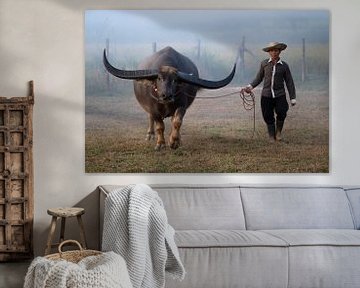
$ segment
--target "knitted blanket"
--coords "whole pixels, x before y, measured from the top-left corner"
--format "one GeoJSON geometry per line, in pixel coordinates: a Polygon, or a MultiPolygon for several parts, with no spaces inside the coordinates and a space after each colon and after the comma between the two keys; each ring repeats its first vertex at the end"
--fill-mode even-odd
{"type": "Polygon", "coordinates": [[[100,255],[87,257],[83,259],[77,264],[63,260],[54,261],[43,257],[38,257],[34,259],[28,269],[25,279],[24,288],[82,288],[94,287],[101,288],[132,288],[129,276],[124,259],[113,252],[108,252],[100,255]]]}
{"type": "Polygon", "coordinates": [[[134,288],[161,288],[165,286],[165,271],[175,279],[183,280],[185,272],[179,256],[178,249],[174,241],[174,229],[168,224],[166,213],[164,209],[162,201],[156,192],[145,184],[129,185],[128,187],[111,192],[105,201],[104,224],[102,246],[102,251],[113,251],[121,255],[126,261],[131,281],[134,288]]]}

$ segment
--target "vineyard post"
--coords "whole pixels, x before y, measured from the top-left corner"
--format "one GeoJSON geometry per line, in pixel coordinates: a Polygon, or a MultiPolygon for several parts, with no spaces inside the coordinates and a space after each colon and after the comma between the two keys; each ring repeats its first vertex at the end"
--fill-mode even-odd
{"type": "MultiPolygon", "coordinates": [[[[110,41],[108,37],[106,40],[106,49],[108,57],[109,57],[110,51],[110,41]]],[[[110,90],[110,74],[108,73],[106,73],[106,83],[108,91],[110,90]]]]}
{"type": "Polygon", "coordinates": [[[303,84],[306,80],[306,53],[305,38],[303,38],[302,41],[302,82],[303,84]]]}
{"type": "Polygon", "coordinates": [[[240,74],[242,78],[245,78],[245,48],[246,50],[245,45],[245,36],[243,36],[242,39],[241,47],[239,53],[240,51],[240,74]]]}
{"type": "Polygon", "coordinates": [[[201,41],[202,40],[198,39],[197,46],[197,60],[199,61],[200,60],[201,52],[201,41]]]}

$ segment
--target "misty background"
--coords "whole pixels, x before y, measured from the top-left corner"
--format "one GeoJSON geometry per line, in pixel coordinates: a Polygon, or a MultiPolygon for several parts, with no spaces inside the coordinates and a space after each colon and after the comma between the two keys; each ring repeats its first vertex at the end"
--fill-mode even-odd
{"type": "Polygon", "coordinates": [[[281,53],[281,58],[289,64],[297,87],[328,89],[329,69],[329,12],[325,10],[145,10],[87,10],[85,14],[85,50],[86,96],[108,96],[116,94],[132,94],[132,81],[121,80],[107,75],[102,63],[102,51],[106,46],[109,51],[109,59],[114,66],[124,69],[136,69],[140,61],[153,53],[167,46],[171,46],[179,52],[187,56],[197,65],[201,78],[212,80],[222,79],[229,73],[234,62],[237,61],[237,71],[231,86],[241,86],[245,85],[254,78],[259,66],[260,61],[268,57],[267,53],[263,52],[262,48],[272,41],[285,42],[289,47],[281,53]],[[303,47],[305,42],[305,59],[303,47]],[[306,74],[304,79],[304,68],[306,74]]]}

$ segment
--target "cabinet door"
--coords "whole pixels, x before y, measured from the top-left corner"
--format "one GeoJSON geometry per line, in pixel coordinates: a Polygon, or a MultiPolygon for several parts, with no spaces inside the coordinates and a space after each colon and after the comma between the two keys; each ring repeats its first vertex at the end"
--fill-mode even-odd
{"type": "Polygon", "coordinates": [[[11,101],[11,97],[7,102],[5,99],[0,99],[0,261],[4,261],[20,259],[32,257],[32,226],[33,222],[32,163],[32,105],[25,101],[11,101]]]}

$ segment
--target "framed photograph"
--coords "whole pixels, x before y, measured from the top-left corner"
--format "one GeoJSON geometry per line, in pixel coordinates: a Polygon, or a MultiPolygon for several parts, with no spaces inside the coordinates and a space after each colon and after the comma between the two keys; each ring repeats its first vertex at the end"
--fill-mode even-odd
{"type": "Polygon", "coordinates": [[[85,116],[86,120],[85,169],[86,173],[329,173],[329,20],[329,12],[325,10],[87,10],[85,14],[85,116]]]}

